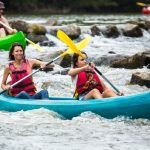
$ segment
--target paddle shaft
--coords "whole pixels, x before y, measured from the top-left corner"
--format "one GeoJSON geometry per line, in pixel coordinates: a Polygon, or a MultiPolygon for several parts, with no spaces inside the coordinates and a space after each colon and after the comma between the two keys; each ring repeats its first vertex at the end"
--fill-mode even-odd
{"type": "Polygon", "coordinates": [[[106,81],[115,89],[117,93],[121,93],[120,92],[108,79],[95,67],[94,66],[95,71],[100,75],[101,75],[102,78],[106,81]]]}
{"type": "Polygon", "coordinates": [[[150,4],[146,4],[141,2],[136,2],[136,4],[143,7],[147,7],[150,6],[150,4]]]}
{"type": "MultiPolygon", "coordinates": [[[[68,45],[72,50],[72,52],[73,50],[75,54],[76,53],[80,55],[81,57],[85,57],[84,56],[80,51],[80,49],[79,51],[73,41],[69,38],[67,34],[60,30],[57,32],[57,34],[58,38],[68,45]]],[[[106,78],[96,67],[95,70],[99,75],[101,75],[102,78],[109,83],[112,87],[112,89],[113,87],[115,91],[116,89],[116,92],[120,93],[120,91],[106,78]]],[[[89,61],[88,63],[90,63],[89,61]]]]}
{"type": "Polygon", "coordinates": [[[40,68],[28,75],[24,77],[10,86],[9,89],[3,90],[1,93],[0,91],[0,95],[4,93],[8,90],[12,88],[23,81],[24,80],[38,72],[41,71],[46,67],[61,57],[63,55],[60,55],[54,59],[46,64],[44,68],[40,68]]]}
{"type": "MultiPolygon", "coordinates": [[[[40,51],[44,51],[41,47],[30,40],[26,38],[25,39],[26,41],[32,45],[37,49],[40,51]]],[[[2,25],[10,30],[14,30],[12,28],[1,21],[0,20],[0,24],[2,24],[2,25]]]]}

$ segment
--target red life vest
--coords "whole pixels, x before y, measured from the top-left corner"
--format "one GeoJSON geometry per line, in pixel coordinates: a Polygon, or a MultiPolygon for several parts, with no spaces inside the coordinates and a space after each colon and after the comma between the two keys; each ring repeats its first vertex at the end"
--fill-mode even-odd
{"type": "MultiPolygon", "coordinates": [[[[29,60],[25,60],[25,62],[21,64],[20,69],[15,68],[14,64],[12,63],[14,62],[10,62],[9,65],[11,80],[11,85],[15,83],[24,77],[33,72],[32,71],[32,70],[28,61],[29,60]]],[[[36,86],[35,88],[33,81],[32,76],[29,77],[18,84],[11,89],[10,91],[13,97],[14,96],[15,96],[22,91],[26,91],[29,95],[34,95],[36,90],[36,86]]]]}
{"type": "Polygon", "coordinates": [[[91,89],[97,88],[101,93],[103,92],[103,88],[100,80],[98,76],[95,72],[96,71],[89,71],[91,72],[87,71],[89,72],[82,71],[84,72],[80,72],[78,75],[77,83],[76,84],[77,92],[78,94],[82,94],[86,92],[93,90],[91,89]]]}

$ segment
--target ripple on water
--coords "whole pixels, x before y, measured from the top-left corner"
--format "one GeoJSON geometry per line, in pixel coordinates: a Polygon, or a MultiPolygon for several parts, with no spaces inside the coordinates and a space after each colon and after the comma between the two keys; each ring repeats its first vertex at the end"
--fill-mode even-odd
{"type": "Polygon", "coordinates": [[[118,117],[110,120],[103,118],[100,116],[90,112],[86,112],[77,117],[75,117],[71,120],[67,120],[63,119],[55,113],[45,109],[37,109],[39,110],[23,111],[12,113],[4,112],[0,112],[0,128],[1,138],[0,145],[6,149],[10,149],[12,148],[17,150],[19,149],[31,149],[29,148],[36,149],[59,149],[61,146],[61,149],[79,149],[84,146],[86,150],[87,149],[99,149],[100,146],[103,149],[121,149],[125,150],[126,148],[133,149],[135,148],[140,150],[140,148],[148,149],[150,145],[149,143],[150,137],[150,120],[142,119],[138,119],[132,120],[128,118],[122,117],[118,117]]]}

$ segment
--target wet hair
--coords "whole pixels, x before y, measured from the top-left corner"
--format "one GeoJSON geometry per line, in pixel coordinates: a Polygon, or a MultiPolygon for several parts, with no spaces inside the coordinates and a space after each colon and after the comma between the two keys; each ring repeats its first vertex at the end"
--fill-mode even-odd
{"type": "Polygon", "coordinates": [[[16,46],[17,46],[21,47],[23,51],[24,58],[25,60],[25,51],[22,44],[21,44],[17,42],[13,43],[11,48],[9,52],[9,60],[12,61],[10,60],[15,60],[14,55],[12,54],[16,46]]]}
{"type": "MultiPolygon", "coordinates": [[[[72,60],[73,64],[73,68],[76,68],[78,66],[76,64],[78,60],[79,54],[74,53],[72,60]]],[[[84,54],[87,56],[88,55],[84,52],[81,53],[84,54]]]]}

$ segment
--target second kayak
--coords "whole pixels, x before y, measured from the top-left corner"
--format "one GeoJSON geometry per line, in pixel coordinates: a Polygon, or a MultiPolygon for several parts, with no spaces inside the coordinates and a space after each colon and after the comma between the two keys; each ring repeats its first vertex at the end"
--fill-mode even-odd
{"type": "Polygon", "coordinates": [[[24,48],[26,46],[26,42],[25,37],[23,33],[23,32],[20,31],[14,34],[10,35],[9,35],[3,38],[0,38],[0,51],[4,50],[5,51],[9,51],[11,47],[14,42],[18,42],[23,45],[24,48]]]}

